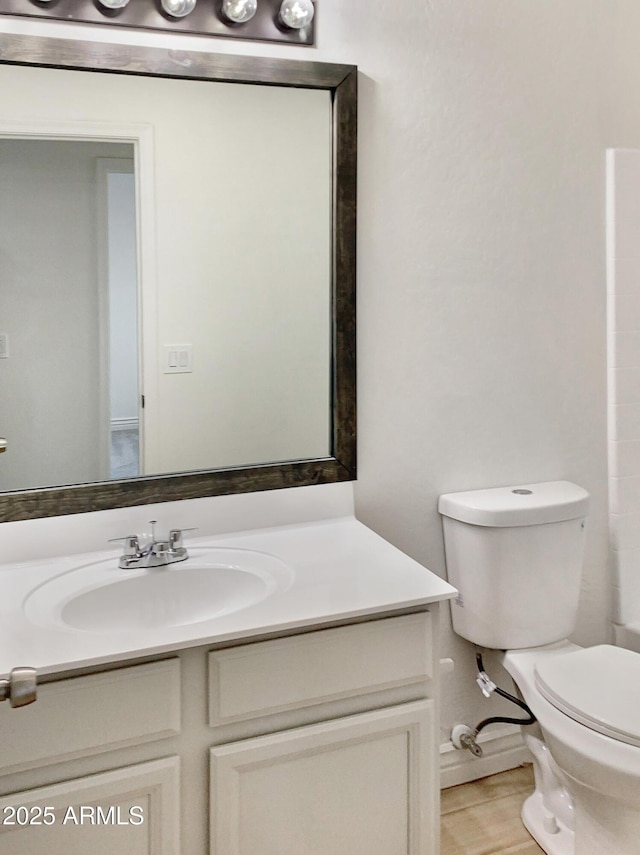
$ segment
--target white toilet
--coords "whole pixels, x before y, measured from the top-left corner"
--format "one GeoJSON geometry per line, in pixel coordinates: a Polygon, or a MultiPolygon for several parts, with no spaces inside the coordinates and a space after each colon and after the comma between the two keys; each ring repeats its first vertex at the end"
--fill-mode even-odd
{"type": "Polygon", "coordinates": [[[548,855],[640,855],[640,654],[606,644],[584,649],[566,640],[574,628],[578,604],[585,524],[589,497],[585,490],[567,481],[554,482],[441,495],[439,502],[443,523],[449,581],[460,591],[452,605],[454,631],[478,646],[505,651],[501,660],[539,723],[523,729],[524,738],[533,755],[536,787],[522,808],[523,823],[548,855]]]}

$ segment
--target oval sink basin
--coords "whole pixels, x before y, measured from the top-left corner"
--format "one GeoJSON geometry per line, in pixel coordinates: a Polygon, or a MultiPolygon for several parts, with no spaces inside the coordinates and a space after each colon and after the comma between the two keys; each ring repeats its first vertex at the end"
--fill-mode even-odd
{"type": "Polygon", "coordinates": [[[127,570],[118,568],[114,558],[77,567],[50,580],[32,591],[24,601],[24,610],[27,617],[37,625],[95,632],[120,632],[183,626],[208,621],[255,605],[279,590],[286,590],[293,578],[292,570],[283,562],[269,554],[251,550],[218,548],[199,549],[195,547],[186,561],[161,567],[127,570]]]}

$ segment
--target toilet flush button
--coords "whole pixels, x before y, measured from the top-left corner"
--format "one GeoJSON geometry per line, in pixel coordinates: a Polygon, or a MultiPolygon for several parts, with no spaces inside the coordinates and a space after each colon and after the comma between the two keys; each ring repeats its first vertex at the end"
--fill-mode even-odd
{"type": "Polygon", "coordinates": [[[513,494],[524,495],[532,495],[533,491],[528,489],[518,488],[519,489],[514,489],[511,491],[513,494]]]}

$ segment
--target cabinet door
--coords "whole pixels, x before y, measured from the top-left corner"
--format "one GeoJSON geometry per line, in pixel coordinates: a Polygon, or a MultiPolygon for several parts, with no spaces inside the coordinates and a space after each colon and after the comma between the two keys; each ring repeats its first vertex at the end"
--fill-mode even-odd
{"type": "Polygon", "coordinates": [[[434,701],[424,700],[217,747],[211,749],[211,855],[395,855],[436,855],[439,838],[439,796],[435,752],[434,701]]]}
{"type": "Polygon", "coordinates": [[[0,855],[88,855],[113,855],[121,852],[130,855],[179,855],[179,758],[171,757],[17,793],[0,799],[0,855]]]}

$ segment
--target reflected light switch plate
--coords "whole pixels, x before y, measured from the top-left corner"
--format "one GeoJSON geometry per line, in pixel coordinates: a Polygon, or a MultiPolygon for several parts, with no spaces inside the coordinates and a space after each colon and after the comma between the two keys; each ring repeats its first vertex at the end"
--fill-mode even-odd
{"type": "Polygon", "coordinates": [[[163,364],[163,373],[167,374],[172,373],[190,373],[193,371],[192,364],[192,346],[189,344],[177,344],[175,345],[164,345],[163,349],[164,353],[163,364]]]}
{"type": "Polygon", "coordinates": [[[9,345],[8,334],[4,333],[0,333],[0,358],[9,358],[9,345]]]}

